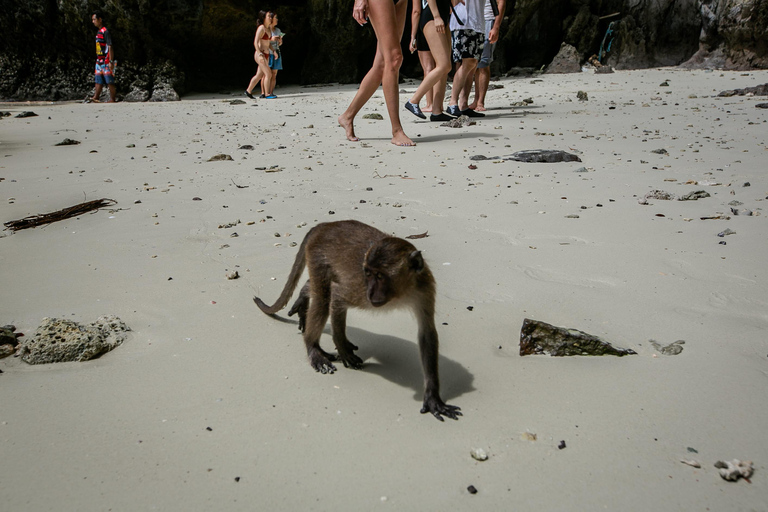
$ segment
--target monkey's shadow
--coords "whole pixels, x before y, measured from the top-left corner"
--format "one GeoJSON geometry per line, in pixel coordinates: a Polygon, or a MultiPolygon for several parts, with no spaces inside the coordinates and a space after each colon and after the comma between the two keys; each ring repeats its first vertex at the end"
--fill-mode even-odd
{"type": "MultiPolygon", "coordinates": [[[[375,374],[403,387],[414,390],[414,398],[418,401],[423,400],[424,384],[419,348],[417,342],[380,334],[348,326],[346,330],[349,340],[360,348],[356,353],[365,363],[360,371],[375,374]]],[[[458,362],[439,354],[439,371],[442,399],[447,402],[464,394],[475,390],[473,385],[474,375],[458,362]]],[[[326,325],[320,345],[327,351],[335,353],[331,336],[330,326],[326,325]]],[[[273,318],[284,323],[298,325],[297,321],[274,314],[273,318]]],[[[342,362],[335,362],[336,368],[343,369],[342,362]]]]}
{"type": "MultiPolygon", "coordinates": [[[[423,400],[424,384],[419,348],[417,342],[371,332],[361,329],[347,326],[347,334],[351,342],[360,347],[356,354],[364,360],[364,366],[360,371],[377,375],[403,387],[414,390],[414,398],[418,401],[423,400]]],[[[474,375],[458,362],[439,354],[439,372],[441,388],[441,397],[447,402],[475,390],[473,385],[474,375]]]]}

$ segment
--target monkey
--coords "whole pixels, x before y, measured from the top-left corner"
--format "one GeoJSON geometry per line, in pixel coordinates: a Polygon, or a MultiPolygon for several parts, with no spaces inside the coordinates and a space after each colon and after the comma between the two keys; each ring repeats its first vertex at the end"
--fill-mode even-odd
{"type": "Polygon", "coordinates": [[[346,320],[348,307],[380,311],[410,307],[418,323],[418,343],[424,379],[424,395],[421,413],[429,413],[442,422],[443,416],[456,420],[461,416],[460,407],[446,404],[440,397],[438,367],[438,336],[434,320],[436,288],[435,280],[421,253],[409,241],[388,235],[373,227],[354,220],[319,223],[309,231],[302,242],[281,295],[273,305],[269,306],[256,296],[253,300],[264,313],[272,316],[286,306],[298,284],[304,269],[308,268],[309,278],[302,288],[296,301],[289,311],[289,317],[297,313],[311,367],[323,374],[332,374],[337,370],[332,361],[340,360],[346,368],[361,369],[364,361],[354,353],[359,348],[348,340],[346,334],[346,320]],[[334,356],[320,348],[319,340],[330,314],[332,336],[338,355],[334,356]]]}

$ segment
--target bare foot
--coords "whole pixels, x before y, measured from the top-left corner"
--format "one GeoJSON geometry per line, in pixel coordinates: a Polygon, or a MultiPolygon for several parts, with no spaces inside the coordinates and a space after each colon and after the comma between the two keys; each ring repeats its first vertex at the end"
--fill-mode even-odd
{"type": "MultiPolygon", "coordinates": [[[[486,109],[483,104],[478,104],[473,110],[480,112],[486,111],[486,109]]],[[[471,106],[470,108],[472,108],[471,106]]]]}
{"type": "Polygon", "coordinates": [[[95,103],[100,103],[100,100],[96,98],[91,98],[91,101],[95,103]]]}
{"type": "Polygon", "coordinates": [[[347,118],[345,113],[338,117],[338,122],[341,127],[345,129],[347,139],[350,141],[356,142],[360,140],[354,133],[353,118],[347,118]]]}
{"type": "Polygon", "coordinates": [[[421,109],[423,113],[424,112],[432,112],[432,105],[427,105],[426,107],[421,109]]]}
{"type": "Polygon", "coordinates": [[[406,146],[413,146],[417,145],[402,131],[393,134],[391,142],[396,145],[405,147],[406,146]]]}
{"type": "Polygon", "coordinates": [[[468,108],[473,110],[477,110],[477,101],[474,101],[474,102],[468,105],[468,108]]]}

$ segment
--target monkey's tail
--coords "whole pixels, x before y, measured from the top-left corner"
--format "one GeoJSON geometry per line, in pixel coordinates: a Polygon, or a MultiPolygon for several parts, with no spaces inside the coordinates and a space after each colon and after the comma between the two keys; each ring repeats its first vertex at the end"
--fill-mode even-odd
{"type": "Polygon", "coordinates": [[[270,307],[258,297],[254,297],[254,301],[259,308],[266,314],[270,315],[274,315],[285,307],[289,301],[302,275],[306,263],[305,248],[309,236],[309,232],[302,242],[290,273],[284,288],[278,300],[270,307]]]}

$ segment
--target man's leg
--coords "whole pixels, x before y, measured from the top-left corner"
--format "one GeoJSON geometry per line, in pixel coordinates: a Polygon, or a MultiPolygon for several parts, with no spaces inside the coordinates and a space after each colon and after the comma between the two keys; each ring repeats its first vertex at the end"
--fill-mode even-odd
{"type": "Polygon", "coordinates": [[[486,109],[484,103],[490,80],[490,67],[485,67],[483,68],[478,68],[475,73],[475,97],[473,103],[469,105],[469,108],[478,111],[485,111],[486,109]]]}
{"type": "MultiPolygon", "coordinates": [[[[462,60],[462,64],[460,69],[461,73],[460,80],[463,80],[463,85],[459,91],[458,102],[459,109],[462,111],[468,109],[468,100],[472,87],[475,72],[477,65],[477,59],[466,58],[462,60]]],[[[456,77],[454,77],[454,83],[456,83],[456,77]]]]}

